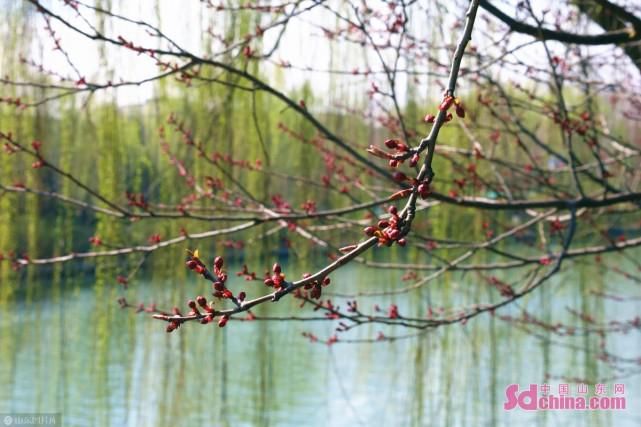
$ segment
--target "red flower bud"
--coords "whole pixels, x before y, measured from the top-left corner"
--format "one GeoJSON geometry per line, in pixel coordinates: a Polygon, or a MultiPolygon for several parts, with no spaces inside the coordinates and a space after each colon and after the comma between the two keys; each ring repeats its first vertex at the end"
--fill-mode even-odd
{"type": "Polygon", "coordinates": [[[277,274],[280,274],[282,270],[281,271],[281,266],[277,263],[275,263],[272,268],[272,271],[277,274]]]}
{"type": "Polygon", "coordinates": [[[441,111],[447,111],[451,106],[454,102],[454,97],[448,95],[448,96],[445,97],[441,103],[438,108],[441,111]]]}
{"type": "Polygon", "coordinates": [[[387,236],[392,240],[394,240],[398,239],[400,235],[400,231],[397,229],[392,229],[387,232],[387,236]]]}
{"type": "Polygon", "coordinates": [[[402,182],[408,180],[408,178],[403,172],[397,171],[393,173],[393,179],[398,182],[402,182]]]}
{"type": "Polygon", "coordinates": [[[396,149],[399,143],[400,142],[396,139],[389,139],[384,142],[384,143],[386,147],[392,149],[396,149]]]}
{"type": "Polygon", "coordinates": [[[196,298],[196,302],[203,308],[208,308],[206,298],[203,296],[199,296],[196,298]]]}
{"type": "Polygon", "coordinates": [[[388,317],[394,319],[399,317],[399,315],[398,306],[395,304],[391,304],[388,310],[388,317]]]}
{"type": "Polygon", "coordinates": [[[424,117],[424,121],[427,123],[434,123],[436,116],[432,114],[428,114],[424,117]]]}
{"type": "Polygon", "coordinates": [[[222,257],[218,256],[217,256],[214,261],[214,265],[219,271],[223,266],[224,262],[222,257]]]}
{"type": "Polygon", "coordinates": [[[228,315],[224,315],[219,319],[218,326],[220,327],[224,327],[226,325],[229,318],[229,316],[228,315]]]}
{"type": "Polygon", "coordinates": [[[273,283],[276,288],[280,288],[281,284],[283,279],[281,274],[278,274],[274,273],[271,278],[271,279],[273,283]]]}
{"type": "Polygon", "coordinates": [[[321,295],[321,287],[317,285],[315,285],[311,291],[310,293],[310,297],[313,299],[319,299],[321,295]]]}
{"type": "Polygon", "coordinates": [[[427,198],[429,194],[430,190],[429,189],[429,185],[426,183],[421,183],[418,187],[417,191],[418,191],[419,196],[423,199],[427,198]]]}

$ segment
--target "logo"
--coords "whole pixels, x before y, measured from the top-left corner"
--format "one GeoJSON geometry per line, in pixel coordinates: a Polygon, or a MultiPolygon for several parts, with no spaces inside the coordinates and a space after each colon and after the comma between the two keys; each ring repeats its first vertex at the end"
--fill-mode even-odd
{"type": "Polygon", "coordinates": [[[569,384],[558,384],[558,394],[552,394],[550,385],[546,384],[539,385],[531,383],[528,388],[520,391],[519,384],[509,384],[505,390],[505,401],[503,405],[504,410],[509,411],[517,408],[528,411],[545,410],[626,410],[626,401],[623,384],[613,384],[614,396],[607,395],[608,388],[606,384],[596,384],[594,388],[594,396],[588,396],[588,386],[584,384],[577,384],[576,395],[571,395],[569,384]]]}

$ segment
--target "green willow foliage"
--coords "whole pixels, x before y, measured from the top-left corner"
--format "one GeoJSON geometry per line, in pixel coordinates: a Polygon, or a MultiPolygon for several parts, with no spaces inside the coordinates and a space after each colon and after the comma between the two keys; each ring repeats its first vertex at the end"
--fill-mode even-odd
{"type": "MultiPolygon", "coordinates": [[[[281,194],[295,209],[308,199],[315,200],[320,210],[370,199],[370,195],[332,177],[332,189],[328,192],[321,183],[326,171],[322,152],[282,132],[281,124],[311,141],[318,133],[306,119],[285,108],[282,103],[265,94],[225,85],[196,82],[190,88],[169,78],[153,83],[154,99],[139,105],[120,105],[112,90],[88,98],[84,95],[51,102],[22,111],[4,104],[0,105],[0,129],[13,132],[22,143],[35,139],[43,140],[45,156],[109,199],[126,205],[125,192],[142,193],[152,202],[177,204],[188,190],[183,179],[161,149],[160,128],[163,128],[172,153],[181,160],[200,186],[206,176],[221,178],[232,188],[225,174],[230,174],[257,199],[269,206],[273,195],[281,194]],[[236,160],[261,161],[262,171],[223,165],[214,166],[199,158],[197,151],[181,142],[181,137],[166,120],[173,113],[204,147],[206,152],[219,152],[236,160]],[[287,179],[288,174],[319,185],[287,179]],[[344,185],[350,191],[346,196],[339,191],[344,185]]],[[[193,233],[211,228],[207,223],[193,221],[149,220],[133,223],[73,208],[51,199],[40,199],[29,195],[7,194],[0,198],[0,250],[15,250],[33,257],[56,255],[89,249],[88,237],[98,234],[104,242],[117,246],[144,243],[151,234],[158,233],[164,238],[178,236],[182,227],[193,233]]],[[[328,127],[351,144],[364,149],[369,144],[376,144],[393,135],[359,115],[324,107],[334,100],[366,110],[368,99],[351,99],[335,84],[330,94],[317,95],[310,82],[289,95],[293,98],[304,100],[328,127]]],[[[491,214],[493,222],[502,223],[512,220],[509,213],[485,213],[470,209],[459,209],[443,205],[419,214],[414,231],[437,238],[461,239],[484,235],[483,224],[491,214]]],[[[8,2],[8,18],[3,24],[3,49],[2,68],[7,74],[29,76],[32,70],[18,59],[34,45],[34,30],[40,23],[29,8],[16,2],[8,2]]],[[[68,181],[46,170],[32,170],[27,155],[0,156],[0,178],[5,182],[22,182],[30,187],[57,192],[82,200],[91,201],[87,194],[68,181]]],[[[435,105],[433,100],[418,97],[419,90],[409,81],[406,90],[410,97],[405,106],[405,122],[419,137],[429,130],[421,118],[435,105]]],[[[437,155],[435,159],[436,185],[443,193],[456,186],[451,182],[474,159],[437,155]]],[[[282,238],[297,239],[284,231],[256,242],[245,250],[245,256],[255,259],[272,256],[285,246],[282,238]]],[[[159,277],[175,277],[182,249],[162,251],[174,261],[167,262],[163,254],[151,256],[145,265],[159,277]]],[[[125,271],[140,261],[132,259],[104,259],[90,264],[113,281],[113,270],[125,271]]],[[[469,117],[480,131],[490,134],[494,129],[477,125],[492,118],[479,105],[474,94],[469,94],[465,102],[469,117]]],[[[231,14],[225,22],[230,36],[255,26],[257,17],[249,13],[231,14]]],[[[449,125],[442,130],[441,141],[453,147],[470,148],[469,139],[459,126],[449,125]]],[[[425,251],[394,249],[385,252],[386,259],[409,258],[413,261],[425,262],[425,251]]],[[[18,90],[14,87],[3,87],[4,95],[35,99],[45,95],[38,89],[18,90]]],[[[220,239],[196,243],[205,253],[212,254],[224,251],[220,239]]],[[[511,161],[521,155],[515,144],[502,141],[502,156],[511,161]]],[[[538,130],[551,146],[561,146],[558,133],[554,128],[538,130]]],[[[312,248],[307,241],[294,241],[294,254],[304,259],[312,248]]],[[[105,49],[100,47],[101,67],[111,77],[114,67],[105,49]]],[[[230,237],[235,240],[246,240],[269,229],[269,224],[260,229],[230,237]]],[[[361,170],[354,170],[347,173],[369,183],[376,182],[361,170]]],[[[362,237],[357,229],[345,236],[346,244],[362,237]]],[[[218,77],[217,71],[203,67],[202,77],[218,77]]],[[[4,262],[0,267],[3,277],[8,277],[10,267],[4,262]]],[[[259,74],[258,63],[254,61],[248,64],[252,73],[259,74]]],[[[222,76],[229,84],[245,83],[227,75],[222,76]]],[[[327,142],[323,146],[339,155],[344,153],[327,142]]],[[[533,113],[524,120],[534,122],[539,118],[533,113]]],[[[533,198],[540,195],[537,188],[528,191],[533,198]]],[[[484,175],[485,164],[479,163],[479,174],[484,175]]],[[[360,220],[361,212],[346,217],[360,220]]],[[[12,291],[4,286],[0,292],[9,295],[12,291]]],[[[54,266],[56,273],[62,275],[62,267],[54,266]]]]}
{"type": "MultiPolygon", "coordinates": [[[[126,204],[125,192],[144,193],[150,201],[177,204],[188,187],[162,150],[159,128],[163,127],[170,148],[202,186],[205,175],[221,178],[226,171],[257,199],[271,205],[270,197],[280,193],[294,208],[310,198],[316,201],[319,209],[348,205],[353,200],[338,191],[343,184],[332,179],[333,191],[267,173],[223,165],[220,170],[201,159],[166,122],[173,112],[205,147],[207,152],[218,151],[238,160],[262,161],[264,170],[320,182],[326,172],[322,153],[280,131],[280,123],[311,140],[317,132],[307,121],[264,93],[244,91],[230,86],[197,83],[188,88],[168,78],[154,84],[154,99],[142,105],[120,106],[112,93],[91,99],[67,98],[23,111],[0,104],[0,131],[12,131],[20,141],[43,140],[45,157],[108,198],[126,204]]],[[[118,247],[144,243],[153,232],[167,238],[179,235],[183,226],[192,233],[212,228],[207,223],[185,220],[146,220],[134,223],[99,215],[29,195],[6,194],[0,198],[0,251],[15,250],[33,257],[57,255],[90,249],[88,239],[93,234],[118,247]]],[[[117,352],[118,343],[151,339],[144,328],[159,328],[152,322],[126,327],[135,315],[117,312],[114,302],[119,292],[113,281],[117,273],[130,271],[141,260],[139,256],[53,266],[51,304],[60,306],[59,320],[62,324],[65,292],[77,292],[86,281],[81,267],[86,267],[95,289],[94,322],[90,325],[67,321],[60,329],[70,336],[78,336],[90,328],[95,348],[72,355],[91,372],[98,389],[82,390],[108,402],[109,365],[127,357],[117,352]],[[109,334],[109,325],[120,324],[118,337],[109,334]]],[[[471,345],[478,349],[490,343],[489,379],[492,391],[500,388],[498,354],[507,352],[517,356],[525,351],[500,327],[492,316],[470,325],[468,338],[446,329],[438,336],[429,335],[411,349],[415,396],[409,409],[418,425],[424,414],[438,411],[436,400],[427,398],[431,385],[425,378],[439,377],[443,396],[466,389],[476,405],[468,412],[445,411],[451,418],[486,416],[487,386],[477,376],[472,384],[457,376],[457,363],[477,364],[476,356],[453,350],[471,345]],[[438,354],[434,371],[424,372],[435,348],[449,349],[438,354]]],[[[487,213],[441,206],[419,213],[414,230],[437,238],[466,239],[483,235],[487,213]]],[[[267,392],[287,375],[278,355],[270,347],[269,324],[263,322],[252,326],[260,331],[251,345],[262,361],[248,368],[253,372],[242,378],[256,378],[255,396],[247,399],[258,407],[255,417],[268,417],[267,409],[278,409],[279,399],[266,400],[267,392]]],[[[220,238],[194,243],[209,256],[227,251],[226,257],[258,267],[277,256],[285,238],[295,241],[291,253],[300,260],[298,268],[306,270],[316,261],[309,261],[313,249],[308,242],[283,231],[246,246],[244,254],[224,249],[220,238]]],[[[45,170],[31,170],[32,159],[25,156],[0,154],[0,181],[9,183],[22,181],[25,185],[89,201],[89,196],[70,182],[45,170]]],[[[31,30],[35,24],[28,8],[8,2],[7,18],[3,24],[2,69],[14,75],[28,75],[29,71],[17,58],[32,45],[31,30]]],[[[390,135],[362,117],[328,109],[319,115],[329,128],[364,149],[368,144],[378,144],[390,135]]],[[[184,247],[162,250],[146,259],[145,268],[151,283],[185,283],[186,273],[182,260],[184,247]]],[[[494,290],[479,286],[461,297],[452,275],[445,275],[437,291],[422,287],[410,304],[415,313],[423,313],[426,301],[445,305],[460,298],[478,301],[494,290]]],[[[38,301],[38,286],[20,287],[33,282],[40,269],[30,268],[15,274],[8,263],[0,263],[0,305],[10,302],[25,288],[27,302],[38,301]]],[[[222,374],[210,386],[212,395],[221,396],[218,419],[228,414],[234,403],[224,401],[229,359],[227,354],[216,354],[214,371],[222,374]]],[[[186,353],[177,350],[177,359],[165,352],[158,356],[166,368],[178,374],[164,376],[161,390],[181,390],[186,353]]],[[[427,99],[410,99],[405,106],[406,122],[421,135],[428,131],[421,118],[436,103],[427,99]]],[[[311,109],[342,97],[338,87],[328,94],[316,94],[309,83],[290,95],[295,99],[303,99],[311,109]]],[[[368,256],[425,263],[431,259],[423,250],[391,248],[368,256]]],[[[439,187],[446,191],[452,186],[450,178],[458,173],[449,160],[436,156],[434,165],[439,187]]],[[[184,400],[170,394],[159,408],[161,420],[181,412],[182,405],[204,405],[199,399],[184,400]]],[[[447,145],[469,148],[469,140],[458,126],[446,126],[440,137],[447,145]]],[[[19,342],[19,331],[13,329],[12,336],[4,337],[0,363],[13,367],[14,348],[19,342]]],[[[251,15],[229,16],[228,29],[240,33],[254,25],[251,15]]],[[[67,357],[63,337],[58,342],[36,347],[39,353],[60,354],[60,365],[67,357]]],[[[226,352],[227,329],[210,334],[217,352],[226,352]]],[[[586,375],[598,376],[596,361],[589,355],[572,363],[584,363],[586,375]]],[[[248,240],[274,226],[268,224],[230,238],[248,240]]],[[[479,122],[484,118],[472,93],[465,104],[479,122]]],[[[164,296],[167,301],[180,301],[184,293],[180,286],[173,286],[164,296]]],[[[574,295],[585,311],[604,309],[591,306],[582,289],[574,295]]],[[[110,425],[110,413],[96,414],[95,425],[110,425]]],[[[203,351],[192,354],[198,365],[212,364],[203,351]]],[[[517,158],[516,145],[505,144],[503,156],[517,158]]],[[[494,222],[510,221],[510,213],[491,213],[494,222]]],[[[343,237],[348,244],[362,237],[358,229],[343,237]]],[[[497,393],[492,393],[492,418],[498,418],[497,393]]],[[[172,336],[174,347],[184,348],[183,334],[172,336]]],[[[3,96],[18,96],[15,88],[3,87],[3,96]]],[[[541,292],[534,297],[543,308],[548,295],[541,292]]],[[[550,144],[561,144],[556,134],[547,130],[550,144]]],[[[361,202],[369,196],[356,190],[349,192],[361,202]]],[[[312,349],[300,348],[306,359],[315,357],[312,349]]],[[[362,173],[357,176],[370,184],[374,180],[362,173]]],[[[203,77],[214,77],[214,71],[203,69],[203,77]]],[[[130,374],[124,380],[128,389],[134,381],[130,374]]],[[[20,93],[25,99],[42,94],[20,93]]],[[[9,384],[12,378],[0,378],[0,384],[9,384]]],[[[102,60],[108,67],[109,59],[102,51],[102,60]]],[[[360,220],[362,212],[346,217],[360,220]]],[[[349,100],[364,108],[362,100],[349,100]]],[[[541,347],[544,358],[551,350],[541,347]]],[[[410,84],[406,93],[417,93],[410,84]]],[[[263,418],[251,422],[264,425],[263,418]]],[[[363,361],[373,356],[363,353],[363,361]]],[[[0,389],[0,402],[6,398],[0,389]]],[[[258,74],[256,63],[251,71],[258,74]]],[[[260,306],[257,315],[267,308],[260,306]]]]}
{"type": "MultiPolygon", "coordinates": [[[[325,169],[322,153],[282,132],[280,123],[309,140],[317,136],[316,130],[302,117],[284,108],[283,104],[264,93],[247,91],[230,86],[197,82],[188,88],[170,78],[154,83],[154,99],[141,105],[119,105],[113,92],[105,92],[93,97],[66,98],[22,111],[6,105],[0,106],[0,123],[3,131],[12,131],[20,141],[43,140],[46,157],[106,197],[125,204],[125,192],[144,193],[150,201],[177,204],[188,188],[161,148],[159,128],[163,127],[171,152],[184,161],[185,166],[201,186],[206,175],[221,178],[228,172],[257,199],[271,205],[270,197],[280,194],[295,208],[308,199],[316,200],[319,209],[348,205],[354,201],[363,201],[372,196],[352,188],[351,183],[332,181],[333,191],[327,191],[320,185],[325,169]],[[262,161],[263,172],[228,166],[215,167],[198,157],[197,152],[181,142],[181,136],[165,122],[169,114],[175,114],[204,146],[207,152],[215,151],[228,155],[234,160],[262,161]],[[319,183],[316,187],[288,179],[287,174],[319,183]],[[344,185],[351,191],[347,196],[337,191],[344,185]],[[263,171],[274,171],[278,176],[263,171]]],[[[154,220],[131,223],[68,207],[50,199],[40,199],[27,195],[8,194],[0,199],[0,250],[17,250],[33,257],[87,250],[89,236],[98,235],[106,242],[119,246],[145,242],[149,235],[157,233],[166,238],[178,235],[182,226],[192,232],[208,229],[203,222],[154,220]]],[[[3,70],[13,75],[29,76],[30,68],[19,61],[20,54],[32,48],[33,29],[40,23],[28,8],[9,1],[9,18],[4,24],[3,70]]],[[[439,238],[457,238],[483,235],[484,214],[477,211],[440,206],[427,213],[420,213],[415,230],[439,238]]],[[[88,195],[68,181],[45,170],[31,170],[31,159],[21,155],[2,155],[0,176],[4,182],[23,181],[27,186],[59,192],[89,202],[88,195]]],[[[392,135],[358,115],[327,109],[318,115],[327,126],[352,144],[364,148],[371,143],[375,144],[392,135]]],[[[452,180],[471,159],[446,159],[438,155],[434,163],[439,189],[444,192],[453,187],[452,180]]],[[[420,136],[428,131],[421,118],[435,102],[411,97],[405,106],[405,121],[420,136]]],[[[336,86],[331,94],[315,95],[312,84],[306,84],[291,95],[293,99],[303,99],[315,112],[343,95],[336,86]]],[[[286,231],[258,242],[247,251],[249,256],[262,257],[282,246],[286,231]]],[[[255,16],[246,13],[230,15],[226,23],[229,32],[239,34],[255,25],[255,16]]],[[[450,146],[469,147],[469,140],[458,126],[446,126],[440,138],[450,146]]],[[[152,256],[147,264],[155,274],[174,276],[176,270],[160,256],[152,256]]],[[[481,121],[487,116],[479,108],[474,95],[465,102],[473,120],[481,121]]],[[[97,261],[97,270],[135,264],[138,260],[109,260],[97,261]]],[[[4,94],[28,99],[44,95],[4,87],[4,94]]],[[[417,260],[425,256],[423,252],[391,250],[386,257],[408,256],[417,260]]],[[[198,242],[206,253],[222,251],[220,242],[198,242]]],[[[105,49],[100,49],[102,67],[110,76],[112,67],[105,49]]],[[[297,255],[304,258],[311,246],[304,242],[295,247],[297,255]]],[[[505,144],[506,158],[519,156],[514,144],[505,144]]],[[[349,175],[371,183],[373,179],[358,171],[348,171],[349,175]]],[[[366,108],[365,100],[346,99],[346,103],[366,108]]],[[[508,214],[491,214],[497,222],[509,220],[508,214]]],[[[215,77],[215,70],[203,68],[202,77],[215,77]]],[[[560,144],[559,137],[550,131],[550,145],[560,144]]],[[[232,239],[248,239],[258,232],[250,231],[232,239]]],[[[249,64],[251,73],[259,74],[258,63],[249,64]]],[[[407,94],[418,93],[410,81],[407,94]]],[[[3,277],[9,273],[7,264],[1,264],[3,277]]],[[[223,76],[230,83],[239,83],[235,77],[223,76]]],[[[349,237],[354,240],[360,237],[356,229],[349,237]]],[[[327,142],[327,149],[344,154],[327,142]]],[[[362,218],[359,213],[347,217],[362,218]]]]}
{"type": "MultiPolygon", "coordinates": [[[[318,135],[311,124],[265,93],[248,91],[232,86],[195,82],[190,88],[169,78],[153,83],[154,99],[140,105],[120,105],[116,100],[116,93],[107,91],[91,97],[67,98],[22,111],[3,104],[0,108],[2,131],[13,131],[19,141],[42,140],[46,157],[110,199],[126,204],[125,192],[142,193],[152,202],[177,204],[187,191],[184,180],[162,151],[159,128],[163,128],[171,153],[181,160],[200,186],[207,176],[222,178],[230,190],[232,185],[224,174],[230,174],[258,200],[270,206],[272,196],[280,194],[296,209],[308,199],[314,200],[319,210],[371,199],[370,195],[332,177],[330,192],[322,183],[322,177],[327,173],[322,152],[282,131],[281,124],[310,141],[318,135]],[[219,152],[235,160],[261,161],[262,171],[230,166],[227,161],[214,166],[201,159],[195,150],[181,142],[181,137],[166,120],[173,113],[204,147],[206,152],[219,152]],[[288,175],[299,177],[304,181],[288,180],[288,175]],[[341,187],[347,187],[349,194],[340,194],[341,187]]],[[[0,199],[0,250],[16,250],[32,257],[54,255],[89,249],[88,238],[98,234],[104,242],[117,246],[144,243],[151,234],[158,233],[164,238],[178,236],[182,227],[192,232],[211,229],[207,223],[185,220],[170,221],[150,220],[133,223],[68,207],[52,199],[39,199],[29,195],[8,194],[0,199]]],[[[359,115],[322,107],[334,98],[365,111],[368,99],[349,99],[335,84],[330,94],[316,95],[312,84],[306,84],[290,94],[293,99],[302,99],[330,129],[356,147],[364,149],[368,144],[378,144],[392,135],[359,115]]],[[[483,213],[476,210],[439,206],[426,213],[420,212],[414,231],[437,238],[458,239],[483,235],[483,222],[489,219],[498,224],[515,219],[509,213],[483,213]]],[[[32,48],[35,28],[39,22],[28,7],[9,1],[9,19],[3,25],[5,39],[2,69],[12,75],[30,76],[31,70],[19,61],[20,55],[32,48]]],[[[5,183],[20,181],[31,187],[53,191],[82,200],[91,201],[87,194],[68,181],[46,170],[31,170],[31,159],[23,155],[3,156],[0,177],[5,183]]],[[[405,106],[405,121],[418,138],[429,130],[421,120],[435,102],[419,95],[409,80],[406,92],[411,95],[405,106]]],[[[442,154],[435,157],[436,185],[442,193],[456,187],[452,181],[473,159],[442,154]]],[[[251,244],[244,254],[251,258],[268,258],[284,246],[283,238],[297,239],[283,231],[251,244]]],[[[469,119],[484,137],[491,133],[491,116],[478,104],[475,93],[464,97],[469,119]]],[[[171,265],[179,263],[181,248],[165,250],[175,261],[167,263],[162,254],[151,256],[146,265],[157,274],[177,274],[171,265]]],[[[256,25],[256,16],[250,13],[230,14],[225,24],[230,37],[256,25]]],[[[452,147],[470,148],[469,138],[459,126],[447,125],[441,133],[441,141],[452,147]]],[[[140,261],[132,259],[108,259],[90,263],[98,269],[125,270],[140,261]]],[[[402,257],[425,261],[425,252],[395,249],[386,251],[385,257],[392,260],[402,257]]],[[[542,126],[537,132],[552,146],[561,147],[558,130],[542,126]]],[[[501,142],[502,156],[509,160],[525,160],[515,144],[501,142]]],[[[5,87],[4,95],[39,99],[45,94],[39,89],[18,93],[14,87],[5,87]]],[[[222,252],[221,239],[196,243],[207,254],[222,252]]],[[[376,182],[361,169],[347,170],[348,175],[370,184],[376,182]]],[[[311,249],[306,241],[294,241],[294,253],[304,258],[311,249]]],[[[106,77],[113,74],[106,49],[99,50],[106,77]]],[[[246,240],[270,227],[266,225],[262,229],[230,237],[236,240],[246,240]]],[[[361,238],[359,229],[345,235],[346,244],[361,238]]],[[[203,67],[202,77],[218,77],[217,71],[203,67]]],[[[259,63],[251,61],[249,72],[260,74],[259,63]]],[[[328,142],[323,142],[325,148],[339,155],[344,154],[328,142]]],[[[533,112],[524,122],[535,123],[541,119],[533,112]]],[[[231,84],[244,82],[224,74],[223,79],[231,84]]],[[[533,198],[545,194],[533,187],[528,194],[533,198]]],[[[479,163],[479,175],[485,175],[487,165],[479,163]]],[[[1,264],[2,273],[6,278],[10,267],[1,264]]],[[[361,219],[361,212],[346,217],[361,219]]],[[[503,140],[514,138],[504,133],[503,140]]],[[[235,189],[230,197],[240,194],[235,189]]]]}

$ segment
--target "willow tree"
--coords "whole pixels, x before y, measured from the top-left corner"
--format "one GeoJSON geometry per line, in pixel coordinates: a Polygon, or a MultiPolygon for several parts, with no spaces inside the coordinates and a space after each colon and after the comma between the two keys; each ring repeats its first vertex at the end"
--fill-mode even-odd
{"type": "MultiPolygon", "coordinates": [[[[101,279],[99,288],[114,284],[122,307],[149,313],[172,331],[187,323],[226,325],[231,318],[261,319],[257,306],[293,297],[337,324],[337,332],[323,342],[349,342],[349,331],[365,324],[394,325],[414,335],[495,312],[543,289],[558,272],[583,262],[639,280],[616,262],[622,257],[641,268],[630,251],[639,246],[639,141],[633,138],[641,116],[638,43],[641,32],[638,6],[600,1],[566,1],[544,10],[528,0],[508,8],[493,1],[372,3],[300,1],[233,4],[202,1],[185,8],[185,15],[201,21],[186,32],[169,6],[157,5],[153,17],[127,3],[95,5],[73,0],[43,2],[32,0],[22,3],[2,28],[8,35],[18,27],[30,29],[37,43],[16,43],[5,56],[3,84],[1,202],[2,273],[83,259],[119,259],[120,274],[101,279]],[[125,294],[151,253],[188,250],[152,264],[156,280],[176,269],[201,276],[213,288],[171,308],[129,303],[125,294]],[[372,269],[402,270],[396,289],[380,291],[374,282],[366,295],[382,299],[373,311],[358,305],[358,295],[347,283],[331,283],[330,274],[348,263],[361,263],[372,269]],[[245,265],[237,276],[264,284],[245,289],[226,268],[219,243],[255,264],[284,251],[301,253],[292,269],[310,272],[297,279],[276,263],[264,273],[245,265]],[[436,310],[429,299],[428,284],[443,284],[454,271],[471,272],[489,291],[481,288],[436,310]],[[38,219],[49,217],[43,203],[61,208],[65,243],[38,245],[49,237],[38,219]],[[409,293],[425,313],[410,316],[385,299],[409,293]],[[346,300],[338,306],[328,298],[329,292],[346,300]],[[16,220],[27,211],[31,223],[16,220]]],[[[602,311],[578,301],[572,324],[555,322],[549,311],[513,317],[497,313],[501,320],[564,337],[582,333],[599,337],[641,328],[639,317],[610,323],[602,311]]],[[[618,357],[601,344],[597,356],[602,362],[635,368],[639,360],[618,357]]],[[[629,297],[624,289],[593,288],[595,298],[621,300],[629,297]]],[[[372,342],[398,338],[380,334],[372,342]]]]}

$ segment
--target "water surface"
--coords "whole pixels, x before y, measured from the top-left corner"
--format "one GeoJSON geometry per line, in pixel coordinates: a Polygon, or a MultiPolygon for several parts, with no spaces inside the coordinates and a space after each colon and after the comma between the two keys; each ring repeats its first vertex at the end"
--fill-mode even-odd
{"type": "MultiPolygon", "coordinates": [[[[618,373],[596,359],[597,338],[581,336],[568,341],[539,330],[541,336],[532,336],[486,313],[463,325],[436,328],[418,337],[394,341],[359,344],[313,344],[300,335],[310,331],[323,340],[333,334],[334,322],[230,322],[226,328],[188,324],[171,334],[164,333],[164,323],[118,307],[115,301],[123,292],[109,280],[100,281],[80,275],[45,275],[39,279],[33,274],[24,274],[12,299],[1,310],[0,413],[60,412],[65,426],[173,426],[177,425],[270,426],[488,426],[501,425],[636,426],[641,424],[640,375],[609,382],[625,383],[628,408],[624,411],[545,412],[503,411],[504,390],[509,383],[544,383],[546,374],[600,380],[618,373]],[[567,347],[550,344],[549,339],[571,345],[567,347]]],[[[564,308],[584,306],[598,314],[626,320],[639,313],[639,302],[610,302],[590,295],[590,288],[639,290],[633,285],[588,265],[559,276],[524,301],[497,313],[516,315],[524,307],[546,319],[573,319],[564,308]]],[[[392,297],[402,314],[424,314],[429,301],[434,306],[496,300],[496,292],[473,275],[454,275],[426,286],[420,292],[392,297]]],[[[165,308],[207,291],[206,283],[192,276],[184,280],[162,280],[145,271],[124,294],[132,301],[155,301],[165,308]]],[[[399,273],[352,265],[334,274],[331,289],[381,290],[402,286],[399,273]]],[[[608,348],[622,355],[639,356],[641,341],[639,330],[608,337],[608,348]]],[[[255,311],[257,315],[311,315],[310,310],[297,308],[298,302],[290,298],[255,311]]],[[[375,338],[379,331],[387,335],[403,335],[414,331],[366,325],[338,338],[375,338]]],[[[246,289],[250,295],[262,291],[260,283],[245,283],[234,277],[230,287],[246,289]]],[[[376,303],[389,304],[389,298],[360,298],[364,312],[376,303]]],[[[554,389],[563,380],[551,378],[547,381],[554,389]]]]}

